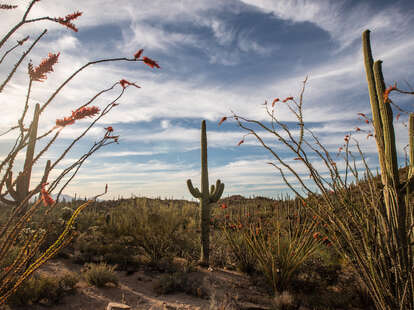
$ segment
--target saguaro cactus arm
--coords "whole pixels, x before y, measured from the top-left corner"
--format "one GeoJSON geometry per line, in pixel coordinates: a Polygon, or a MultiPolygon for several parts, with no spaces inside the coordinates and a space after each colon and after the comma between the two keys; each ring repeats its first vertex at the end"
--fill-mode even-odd
{"type": "Polygon", "coordinates": [[[217,202],[221,197],[224,190],[224,183],[220,183],[222,182],[219,180],[216,181],[216,186],[212,185],[211,187],[211,191],[209,197],[210,202],[217,202]]]}
{"type": "Polygon", "coordinates": [[[385,83],[384,83],[382,71],[382,61],[379,60],[374,62],[373,68],[376,88],[379,108],[380,112],[382,128],[384,143],[384,155],[387,172],[388,181],[394,182],[393,186],[397,188],[399,184],[398,164],[397,159],[397,155],[395,141],[395,136],[393,122],[393,115],[391,107],[388,101],[384,100],[385,83]]]}
{"type": "Polygon", "coordinates": [[[29,191],[30,182],[33,163],[34,153],[36,142],[38,125],[39,117],[40,104],[36,104],[32,123],[30,127],[29,138],[29,142],[27,148],[25,161],[24,165],[24,169],[19,176],[16,185],[16,190],[19,196],[19,201],[22,201],[27,195],[29,191]]]}
{"type": "Polygon", "coordinates": [[[187,182],[187,186],[190,192],[193,196],[193,197],[197,198],[201,198],[202,196],[198,188],[195,188],[193,187],[191,179],[188,179],[187,182]]]}
{"type": "MultiPolygon", "coordinates": [[[[370,100],[371,109],[372,113],[373,125],[375,133],[376,140],[379,160],[381,172],[385,171],[386,169],[384,154],[384,147],[382,123],[380,113],[377,94],[376,89],[375,79],[373,69],[373,60],[370,42],[370,30],[365,30],[362,35],[362,43],[366,76],[368,84],[368,88],[370,100]]],[[[385,184],[386,182],[384,173],[381,174],[382,183],[385,184]]]]}

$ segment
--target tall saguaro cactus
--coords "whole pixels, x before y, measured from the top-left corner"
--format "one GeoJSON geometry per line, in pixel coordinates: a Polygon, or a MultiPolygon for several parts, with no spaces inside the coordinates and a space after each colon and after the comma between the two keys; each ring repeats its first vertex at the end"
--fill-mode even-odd
{"type": "Polygon", "coordinates": [[[210,220],[211,206],[219,200],[224,190],[224,184],[219,180],[216,181],[216,185],[211,185],[211,188],[209,192],[209,188],[207,158],[207,147],[206,124],[205,120],[203,120],[201,126],[201,193],[198,188],[194,188],[190,179],[187,180],[187,185],[190,192],[195,198],[199,199],[200,203],[201,234],[201,249],[200,264],[207,266],[209,265],[209,260],[210,220]]]}
{"type": "Polygon", "coordinates": [[[400,264],[403,269],[406,268],[405,272],[411,272],[412,257],[409,253],[410,233],[407,224],[407,201],[405,197],[408,193],[413,181],[414,155],[413,126],[414,128],[414,113],[410,113],[409,126],[410,167],[407,180],[405,185],[400,183],[398,171],[398,164],[393,123],[393,115],[389,100],[384,94],[385,90],[385,85],[382,70],[382,60],[373,61],[370,43],[370,30],[365,30],[362,35],[362,40],[365,66],[370,98],[371,107],[376,138],[383,186],[383,192],[385,209],[383,211],[387,221],[390,234],[396,238],[391,237],[395,243],[400,264]],[[408,189],[404,192],[402,188],[408,189]]]}

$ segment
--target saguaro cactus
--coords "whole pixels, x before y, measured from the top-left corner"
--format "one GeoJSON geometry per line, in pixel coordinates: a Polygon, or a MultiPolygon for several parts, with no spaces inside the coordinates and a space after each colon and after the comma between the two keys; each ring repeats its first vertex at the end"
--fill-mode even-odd
{"type": "Polygon", "coordinates": [[[211,206],[219,200],[224,190],[224,184],[219,180],[216,181],[216,185],[211,185],[211,188],[209,192],[209,188],[207,158],[207,147],[206,124],[205,120],[203,120],[201,126],[201,193],[198,188],[194,188],[190,179],[187,180],[187,185],[191,194],[200,201],[201,237],[201,248],[200,265],[209,266],[209,248],[210,220],[211,206]]]}
{"type": "Polygon", "coordinates": [[[13,199],[13,201],[0,196],[0,200],[6,204],[15,206],[17,212],[20,216],[25,213],[28,207],[27,202],[22,204],[26,198],[30,193],[37,194],[40,190],[40,185],[41,184],[47,181],[48,176],[51,163],[48,159],[41,182],[36,188],[31,191],[29,189],[33,164],[35,147],[36,143],[38,124],[40,112],[40,105],[36,104],[32,122],[29,131],[28,143],[26,151],[26,156],[23,171],[19,173],[17,178],[13,183],[12,178],[12,170],[9,171],[6,181],[6,186],[8,191],[13,199]]]}
{"type": "MultiPolygon", "coordinates": [[[[413,130],[414,114],[411,112],[409,123],[410,166],[407,180],[404,184],[400,184],[398,169],[398,165],[394,131],[392,110],[388,98],[384,97],[385,87],[381,64],[382,60],[373,61],[370,43],[370,30],[365,30],[362,35],[362,40],[365,66],[374,126],[381,172],[381,179],[384,187],[383,190],[385,208],[383,212],[388,221],[391,233],[395,233],[399,238],[395,238],[402,268],[410,266],[408,248],[409,230],[407,226],[407,205],[405,197],[411,187],[413,180],[414,155],[413,130]]],[[[404,270],[407,272],[413,272],[409,270],[404,270]]]]}

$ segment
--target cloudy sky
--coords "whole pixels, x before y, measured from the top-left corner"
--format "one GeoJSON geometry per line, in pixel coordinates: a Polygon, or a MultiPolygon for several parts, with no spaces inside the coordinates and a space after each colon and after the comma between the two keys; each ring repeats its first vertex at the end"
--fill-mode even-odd
{"type": "MultiPolygon", "coordinates": [[[[226,185],[224,196],[237,194],[275,197],[289,191],[275,168],[267,164],[275,159],[249,135],[243,144],[236,146],[246,133],[230,119],[218,127],[220,119],[234,112],[241,116],[265,122],[269,120],[262,105],[265,101],[292,96],[297,100],[304,78],[308,76],[303,102],[304,121],[334,155],[343,143],[344,136],[352,132],[360,142],[372,169],[378,167],[375,142],[366,138],[367,132],[355,132],[356,127],[368,131],[371,127],[358,118],[357,112],[371,116],[361,48],[361,32],[370,28],[374,58],[383,60],[383,70],[387,86],[396,82],[399,88],[410,90],[409,84],[414,86],[414,4],[412,0],[395,1],[277,0],[117,0],[58,1],[42,0],[34,5],[27,19],[46,16],[57,17],[80,11],[84,14],[73,22],[80,31],[76,32],[56,23],[45,21],[25,25],[16,32],[2,49],[1,54],[29,34],[31,39],[7,56],[0,66],[2,81],[23,52],[45,28],[48,32],[35,47],[0,96],[3,109],[0,115],[0,133],[13,126],[23,110],[28,82],[27,65],[30,58],[35,66],[50,53],[60,53],[59,60],[45,82],[34,82],[29,102],[31,111],[36,103],[44,103],[59,86],[77,69],[90,61],[108,58],[125,57],[131,58],[138,49],[144,48],[144,55],[157,61],[161,69],[151,68],[140,62],[115,62],[90,66],[66,85],[40,117],[39,134],[53,128],[56,119],[66,117],[100,91],[123,79],[136,83],[142,88],[128,87],[116,106],[95,125],[67,155],[51,174],[49,180],[53,180],[64,168],[72,164],[105,134],[105,127],[112,126],[120,142],[103,147],[85,162],[74,179],[64,192],[69,195],[91,196],[102,192],[105,184],[109,184],[108,198],[131,195],[168,198],[191,198],[185,183],[188,177],[198,186],[200,175],[200,123],[204,118],[207,122],[210,183],[220,178],[226,185]]],[[[66,147],[90,125],[92,119],[84,119],[63,129],[54,145],[47,151],[34,169],[33,186],[39,179],[46,159],[56,160],[66,147]]],[[[21,19],[29,0],[9,0],[8,4],[20,5],[16,10],[1,10],[0,31],[2,36],[21,19]]],[[[259,131],[270,145],[305,178],[308,174],[278,140],[259,131]]],[[[406,115],[402,114],[395,124],[401,166],[404,158],[403,148],[407,143],[406,115]]],[[[284,103],[277,103],[277,115],[296,135],[295,118],[284,103]]],[[[105,93],[92,103],[102,109],[121,93],[122,87],[118,85],[111,91],[105,93]]],[[[5,158],[15,138],[15,131],[0,137],[0,157],[5,158]]],[[[392,93],[392,99],[405,110],[413,111],[413,97],[392,93]]],[[[23,162],[23,154],[17,159],[16,170],[23,162]]],[[[315,160],[315,165],[324,173],[323,165],[315,160]]],[[[37,145],[38,152],[47,140],[37,145]]]]}

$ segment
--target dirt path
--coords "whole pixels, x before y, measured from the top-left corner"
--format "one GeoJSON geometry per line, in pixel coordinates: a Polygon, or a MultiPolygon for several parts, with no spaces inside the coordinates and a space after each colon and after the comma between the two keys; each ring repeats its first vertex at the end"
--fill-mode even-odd
{"type": "MultiPolygon", "coordinates": [[[[210,271],[200,268],[195,272],[188,275],[197,283],[201,283],[203,292],[208,292],[207,296],[199,297],[181,293],[176,293],[165,295],[157,295],[153,289],[154,284],[162,274],[148,274],[141,270],[129,276],[124,271],[116,272],[119,279],[118,287],[97,288],[89,285],[82,279],[76,286],[76,294],[63,297],[59,304],[47,307],[40,305],[27,306],[23,308],[11,308],[18,310],[24,309],[31,310],[70,310],[74,309],[83,310],[104,310],[109,302],[125,303],[130,306],[132,310],[139,309],[147,310],[170,309],[213,309],[218,309],[221,305],[227,307],[225,309],[269,309],[270,301],[267,295],[254,286],[246,276],[238,272],[216,269],[210,271]]],[[[38,272],[57,276],[67,271],[80,272],[82,267],[66,259],[55,259],[42,266],[38,272]]]]}

